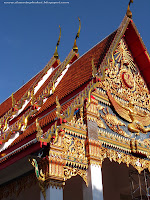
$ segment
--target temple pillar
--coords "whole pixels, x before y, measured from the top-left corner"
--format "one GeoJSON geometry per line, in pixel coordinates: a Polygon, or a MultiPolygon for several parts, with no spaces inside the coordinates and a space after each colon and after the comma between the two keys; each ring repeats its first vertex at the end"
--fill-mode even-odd
{"type": "Polygon", "coordinates": [[[103,190],[102,177],[102,173],[101,168],[100,166],[91,164],[88,169],[87,174],[88,182],[88,186],[87,188],[84,184],[83,189],[83,200],[103,200],[103,190]]]}
{"type": "Polygon", "coordinates": [[[45,199],[43,195],[41,191],[40,196],[40,200],[63,200],[63,188],[58,188],[50,186],[49,185],[45,192],[46,193],[46,197],[45,199]]]}
{"type": "Polygon", "coordinates": [[[84,186],[83,187],[83,200],[103,200],[103,190],[102,177],[102,173],[101,168],[102,162],[100,158],[101,146],[101,142],[99,142],[98,137],[98,126],[104,128],[105,128],[104,124],[103,123],[100,119],[99,114],[99,107],[98,100],[96,100],[92,95],[91,98],[91,102],[87,109],[85,111],[85,116],[87,127],[87,132],[86,151],[86,155],[88,159],[89,166],[87,172],[87,177],[88,187],[84,186]]]}

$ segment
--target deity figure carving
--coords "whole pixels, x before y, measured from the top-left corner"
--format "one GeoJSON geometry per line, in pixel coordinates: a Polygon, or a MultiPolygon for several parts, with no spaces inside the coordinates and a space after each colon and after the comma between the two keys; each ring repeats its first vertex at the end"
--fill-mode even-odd
{"type": "Polygon", "coordinates": [[[150,131],[150,127],[146,128],[143,126],[147,126],[150,125],[150,115],[149,115],[145,112],[141,113],[141,112],[137,110],[133,102],[134,101],[129,101],[128,106],[125,106],[120,103],[117,101],[115,99],[111,94],[110,91],[107,91],[107,94],[115,110],[121,117],[131,123],[128,126],[128,130],[131,132],[136,134],[137,136],[141,132],[145,134],[150,131]]]}

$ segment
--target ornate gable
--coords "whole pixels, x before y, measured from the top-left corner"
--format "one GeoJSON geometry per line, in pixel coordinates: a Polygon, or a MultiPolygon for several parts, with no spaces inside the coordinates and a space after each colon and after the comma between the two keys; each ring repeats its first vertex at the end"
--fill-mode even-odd
{"type": "Polygon", "coordinates": [[[110,67],[105,69],[105,77],[103,81],[98,85],[100,86],[99,93],[103,93],[105,97],[109,99],[112,108],[107,107],[102,109],[101,117],[109,127],[112,130],[126,137],[133,137],[138,134],[138,139],[142,140],[145,138],[149,137],[149,129],[144,126],[149,126],[150,122],[150,101],[149,103],[150,96],[149,91],[140,73],[137,65],[133,58],[131,53],[124,39],[122,38],[119,43],[113,55],[113,59],[109,63],[110,67]],[[115,124],[119,128],[112,128],[115,124]],[[112,113],[116,114],[113,117],[112,113]],[[121,129],[120,126],[124,126],[121,129]]]}
{"type": "MultiPolygon", "coordinates": [[[[101,153],[98,159],[100,163],[107,157],[111,160],[116,161],[120,163],[122,162],[127,164],[128,167],[130,163],[135,168],[140,172],[149,166],[149,162],[150,154],[149,156],[150,134],[150,96],[149,91],[139,69],[139,65],[135,60],[132,53],[129,48],[126,40],[123,34],[119,41],[115,45],[114,43],[115,48],[107,55],[101,67],[101,69],[103,65],[103,77],[96,90],[92,94],[95,99],[90,103],[94,105],[97,100],[97,104],[95,108],[99,111],[99,117],[96,117],[94,121],[97,122],[98,129],[97,132],[98,138],[97,140],[102,143],[101,153]],[[133,156],[137,155],[138,159],[133,156]]],[[[94,157],[98,157],[95,153],[94,147],[89,143],[93,157],[91,162],[98,163],[94,157]]],[[[88,109],[90,109],[91,105],[88,109]]]]}
{"type": "MultiPolygon", "coordinates": [[[[63,63],[54,67],[53,63],[46,66],[45,70],[34,83],[32,90],[27,90],[22,99],[17,104],[12,95],[12,109],[10,105],[10,112],[4,113],[0,121],[0,133],[1,151],[1,168],[5,168],[5,162],[17,157],[15,154],[24,151],[28,156],[34,152],[40,162],[33,158],[31,163],[35,168],[36,175],[44,196],[45,192],[46,184],[49,184],[62,187],[65,181],[73,176],[80,175],[88,186],[87,174],[87,170],[90,164],[102,165],[103,160],[106,158],[116,161],[120,164],[121,162],[132,165],[140,172],[147,167],[150,172],[150,142],[149,138],[150,134],[150,94],[146,84],[141,74],[141,61],[135,51],[130,42],[130,30],[134,28],[131,26],[131,19],[126,16],[118,29],[84,55],[78,59],[78,54],[73,49],[63,63]],[[43,83],[41,87],[36,86],[52,67],[55,69],[43,83]],[[9,140],[15,135],[14,142],[9,140]],[[30,149],[31,145],[34,147],[32,151],[30,149]],[[23,108],[24,102],[28,103],[23,108]],[[18,142],[20,146],[17,149],[18,142]]],[[[148,64],[149,58],[144,55],[142,59],[148,59],[144,62],[148,64]]],[[[73,47],[77,50],[76,41],[73,47]]],[[[133,35],[138,33],[134,31],[133,35]]]]}

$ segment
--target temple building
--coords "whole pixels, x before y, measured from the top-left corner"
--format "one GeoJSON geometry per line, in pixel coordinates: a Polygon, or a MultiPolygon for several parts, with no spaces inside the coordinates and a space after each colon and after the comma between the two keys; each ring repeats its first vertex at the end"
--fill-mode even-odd
{"type": "Polygon", "coordinates": [[[55,52],[46,66],[34,77],[0,105],[0,200],[7,200],[78,200],[150,200],[150,194],[150,92],[150,56],[132,19],[132,14],[130,10],[130,0],[126,14],[118,29],[96,45],[82,56],[79,56],[77,44],[77,38],[79,38],[81,23],[79,18],[79,29],[76,36],[73,47],[69,54],[63,62],[60,62],[57,49],[61,38],[61,29],[55,52]]]}

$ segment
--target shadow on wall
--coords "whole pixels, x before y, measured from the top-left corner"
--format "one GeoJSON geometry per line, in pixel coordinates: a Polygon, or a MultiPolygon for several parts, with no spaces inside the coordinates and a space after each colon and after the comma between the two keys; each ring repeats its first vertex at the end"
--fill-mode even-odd
{"type": "MultiPolygon", "coordinates": [[[[64,188],[63,197],[64,200],[83,200],[83,188],[87,187],[86,186],[86,185],[82,178],[78,175],[74,177],[73,177],[70,179],[66,181],[66,184],[64,188]]],[[[93,191],[93,197],[94,197],[93,199],[97,200],[101,200],[103,199],[103,195],[102,191],[100,191],[95,187],[93,191]]],[[[86,199],[87,200],[91,200],[90,195],[89,197],[88,189],[87,191],[88,195],[86,199]]],[[[90,191],[90,188],[89,189],[90,191]]]]}
{"type": "Polygon", "coordinates": [[[83,189],[84,185],[86,188],[85,183],[82,178],[78,175],[77,176],[70,178],[72,179],[67,180],[64,188],[63,197],[64,200],[83,200],[83,189]]]}

